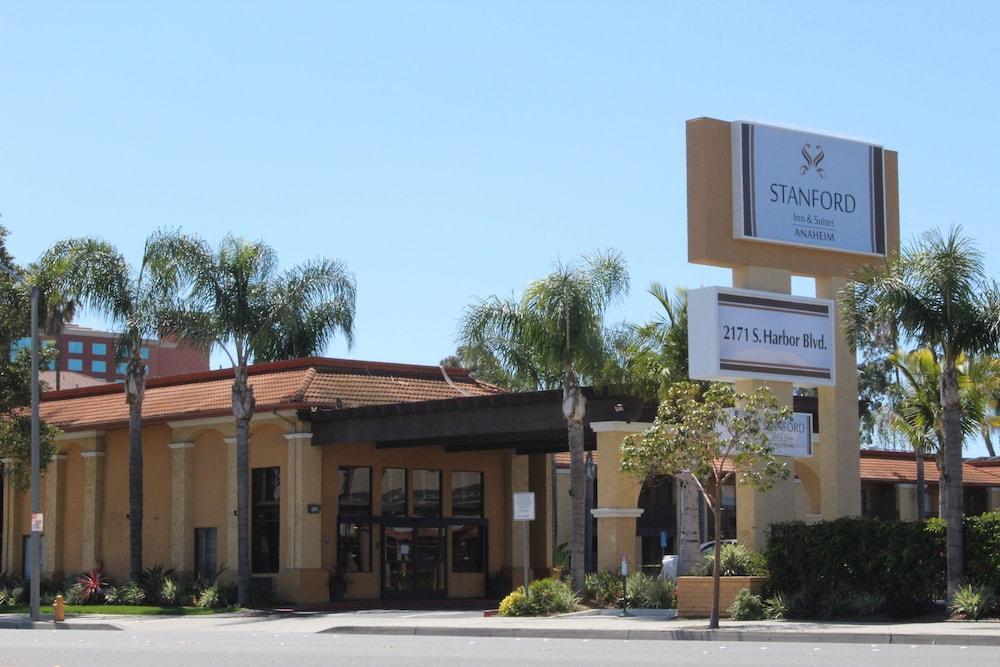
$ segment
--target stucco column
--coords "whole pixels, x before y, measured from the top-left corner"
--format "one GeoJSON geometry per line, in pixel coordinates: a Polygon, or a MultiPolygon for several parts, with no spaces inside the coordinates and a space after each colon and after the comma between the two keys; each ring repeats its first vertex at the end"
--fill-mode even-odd
{"type": "MultiPolygon", "coordinates": [[[[507,450],[507,466],[508,472],[505,501],[507,521],[505,527],[505,533],[507,548],[505,552],[505,565],[509,570],[514,587],[523,585],[524,543],[522,522],[513,521],[513,494],[530,491],[530,480],[529,457],[524,455],[517,455],[511,450],[507,450]]],[[[536,520],[540,513],[536,498],[536,520]]]]}
{"type": "Polygon", "coordinates": [[[918,508],[916,496],[916,484],[899,483],[895,485],[896,491],[896,505],[898,509],[898,520],[903,521],[916,521],[918,508]]]}
{"type": "Polygon", "coordinates": [[[849,347],[841,324],[841,306],[838,296],[847,280],[839,277],[816,277],[816,291],[818,297],[836,300],[836,386],[819,388],[819,412],[820,442],[816,448],[815,456],[818,461],[821,487],[821,511],[824,519],[828,520],[846,516],[860,515],[860,443],[858,405],[858,381],[856,356],[849,347]]]}
{"type": "Polygon", "coordinates": [[[530,525],[530,565],[535,570],[551,570],[553,549],[552,538],[551,466],[552,457],[547,454],[533,454],[528,456],[529,480],[529,488],[535,495],[536,520],[530,525]]]}
{"type": "Polygon", "coordinates": [[[63,561],[64,527],[62,523],[65,509],[65,479],[66,455],[54,455],[45,471],[44,478],[44,546],[42,577],[51,578],[58,573],[63,574],[63,561]]]}
{"type": "Polygon", "coordinates": [[[1,461],[4,468],[2,491],[3,496],[2,519],[2,561],[0,561],[0,572],[17,573],[21,572],[21,558],[18,502],[19,494],[13,482],[13,476],[11,472],[15,464],[15,458],[6,458],[1,461]]]}
{"type": "Polygon", "coordinates": [[[102,553],[101,549],[102,537],[104,485],[104,451],[82,451],[84,474],[83,505],[81,509],[82,519],[82,565],[84,569],[88,569],[102,562],[102,553]]]}
{"type": "MultiPolygon", "coordinates": [[[[288,540],[285,567],[290,571],[285,574],[287,596],[301,603],[326,602],[329,598],[325,572],[322,568],[322,524],[321,519],[322,505],[322,451],[310,443],[314,434],[307,432],[286,433],[288,462],[287,469],[287,482],[288,540]],[[310,504],[320,511],[310,513],[310,504]]],[[[326,511],[336,512],[335,507],[326,511]]]]}
{"type": "MultiPolygon", "coordinates": [[[[737,541],[758,552],[766,549],[769,526],[773,523],[795,519],[799,491],[791,474],[787,480],[778,480],[768,492],[759,492],[751,487],[736,484],[737,541]]],[[[791,292],[791,271],[748,266],[733,268],[733,287],[787,294],[791,292]]],[[[750,393],[763,384],[767,385],[782,406],[792,407],[793,385],[789,382],[750,380],[735,381],[736,393],[750,393]]],[[[777,457],[783,461],[794,474],[794,459],[786,457],[777,457]]]]}
{"type": "Polygon", "coordinates": [[[192,478],[192,456],[195,442],[175,442],[168,444],[171,454],[171,567],[181,574],[188,575],[192,573],[194,568],[194,531],[192,523],[192,505],[191,498],[192,478]]]}
{"type": "Polygon", "coordinates": [[[236,459],[237,437],[228,437],[223,439],[226,445],[226,486],[227,490],[226,499],[226,539],[225,562],[231,570],[236,571],[238,563],[238,525],[236,513],[237,505],[237,488],[236,459]]]}
{"type": "Polygon", "coordinates": [[[620,472],[621,444],[626,436],[633,433],[641,433],[650,427],[650,423],[609,421],[591,423],[591,428],[597,435],[597,508],[590,511],[597,520],[596,527],[598,547],[597,570],[619,570],[621,554],[628,555],[631,571],[636,571],[641,565],[641,554],[636,536],[636,520],[644,511],[637,506],[642,484],[637,476],[620,472]]]}

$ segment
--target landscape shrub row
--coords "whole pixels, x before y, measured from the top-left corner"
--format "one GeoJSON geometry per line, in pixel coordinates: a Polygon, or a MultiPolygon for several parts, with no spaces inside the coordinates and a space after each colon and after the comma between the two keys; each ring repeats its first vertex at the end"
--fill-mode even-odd
{"type": "MultiPolygon", "coordinates": [[[[809,525],[799,522],[772,524],[766,559],[770,571],[769,590],[783,596],[791,616],[829,618],[858,618],[879,614],[901,617],[912,616],[926,611],[945,595],[945,530],[943,520],[932,519],[924,523],[889,521],[861,518],[845,518],[809,525]]],[[[1000,513],[965,518],[964,532],[967,583],[994,597],[1000,585],[1000,513]]]]}
{"type": "MultiPolygon", "coordinates": [[[[70,576],[64,581],[46,579],[40,580],[40,601],[42,605],[50,605],[57,595],[62,595],[68,605],[147,605],[165,607],[191,606],[205,608],[221,608],[236,604],[236,586],[220,586],[216,580],[221,571],[211,576],[188,579],[179,578],[173,570],[157,565],[143,571],[138,580],[125,582],[119,585],[105,575],[102,568],[98,566],[89,571],[70,576]]],[[[19,575],[2,574],[0,578],[0,607],[12,607],[28,604],[29,587],[27,581],[19,575]]]]}

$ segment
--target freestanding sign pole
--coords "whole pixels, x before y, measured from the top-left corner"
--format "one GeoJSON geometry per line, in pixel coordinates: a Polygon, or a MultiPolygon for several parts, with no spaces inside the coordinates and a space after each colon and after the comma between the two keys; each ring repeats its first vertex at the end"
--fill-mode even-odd
{"type": "Polygon", "coordinates": [[[42,527],[35,517],[40,517],[40,481],[39,420],[39,352],[38,329],[39,289],[35,286],[31,286],[31,376],[31,441],[30,458],[31,504],[32,520],[30,542],[30,616],[33,621],[40,621],[40,544],[42,527]]]}
{"type": "Polygon", "coordinates": [[[529,544],[529,522],[535,520],[535,495],[533,492],[513,493],[513,517],[514,521],[522,522],[523,528],[523,582],[525,594],[527,594],[529,579],[529,557],[530,553],[529,544]]]}

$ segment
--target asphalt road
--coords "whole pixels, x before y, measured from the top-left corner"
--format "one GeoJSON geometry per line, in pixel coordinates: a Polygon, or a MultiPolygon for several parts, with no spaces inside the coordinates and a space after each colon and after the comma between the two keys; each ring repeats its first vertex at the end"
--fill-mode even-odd
{"type": "Polygon", "coordinates": [[[629,664],[777,666],[835,666],[867,664],[914,667],[921,665],[996,665],[1000,660],[996,647],[877,645],[866,644],[746,643],[703,642],[431,637],[214,631],[193,633],[175,632],[125,632],[69,630],[1,630],[0,635],[0,666],[51,666],[70,667],[96,665],[112,667],[142,665],[196,667],[250,667],[256,665],[318,666],[323,665],[463,665],[536,664],[554,665],[629,664]]]}

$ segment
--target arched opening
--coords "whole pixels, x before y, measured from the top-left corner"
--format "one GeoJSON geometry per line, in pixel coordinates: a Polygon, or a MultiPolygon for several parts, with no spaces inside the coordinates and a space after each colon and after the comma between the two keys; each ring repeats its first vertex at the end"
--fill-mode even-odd
{"type": "Polygon", "coordinates": [[[638,507],[644,510],[642,514],[636,521],[636,535],[640,539],[642,563],[649,565],[660,563],[663,555],[669,553],[676,553],[677,541],[677,511],[674,479],[668,476],[652,478],[644,483],[639,495],[638,507]]]}

